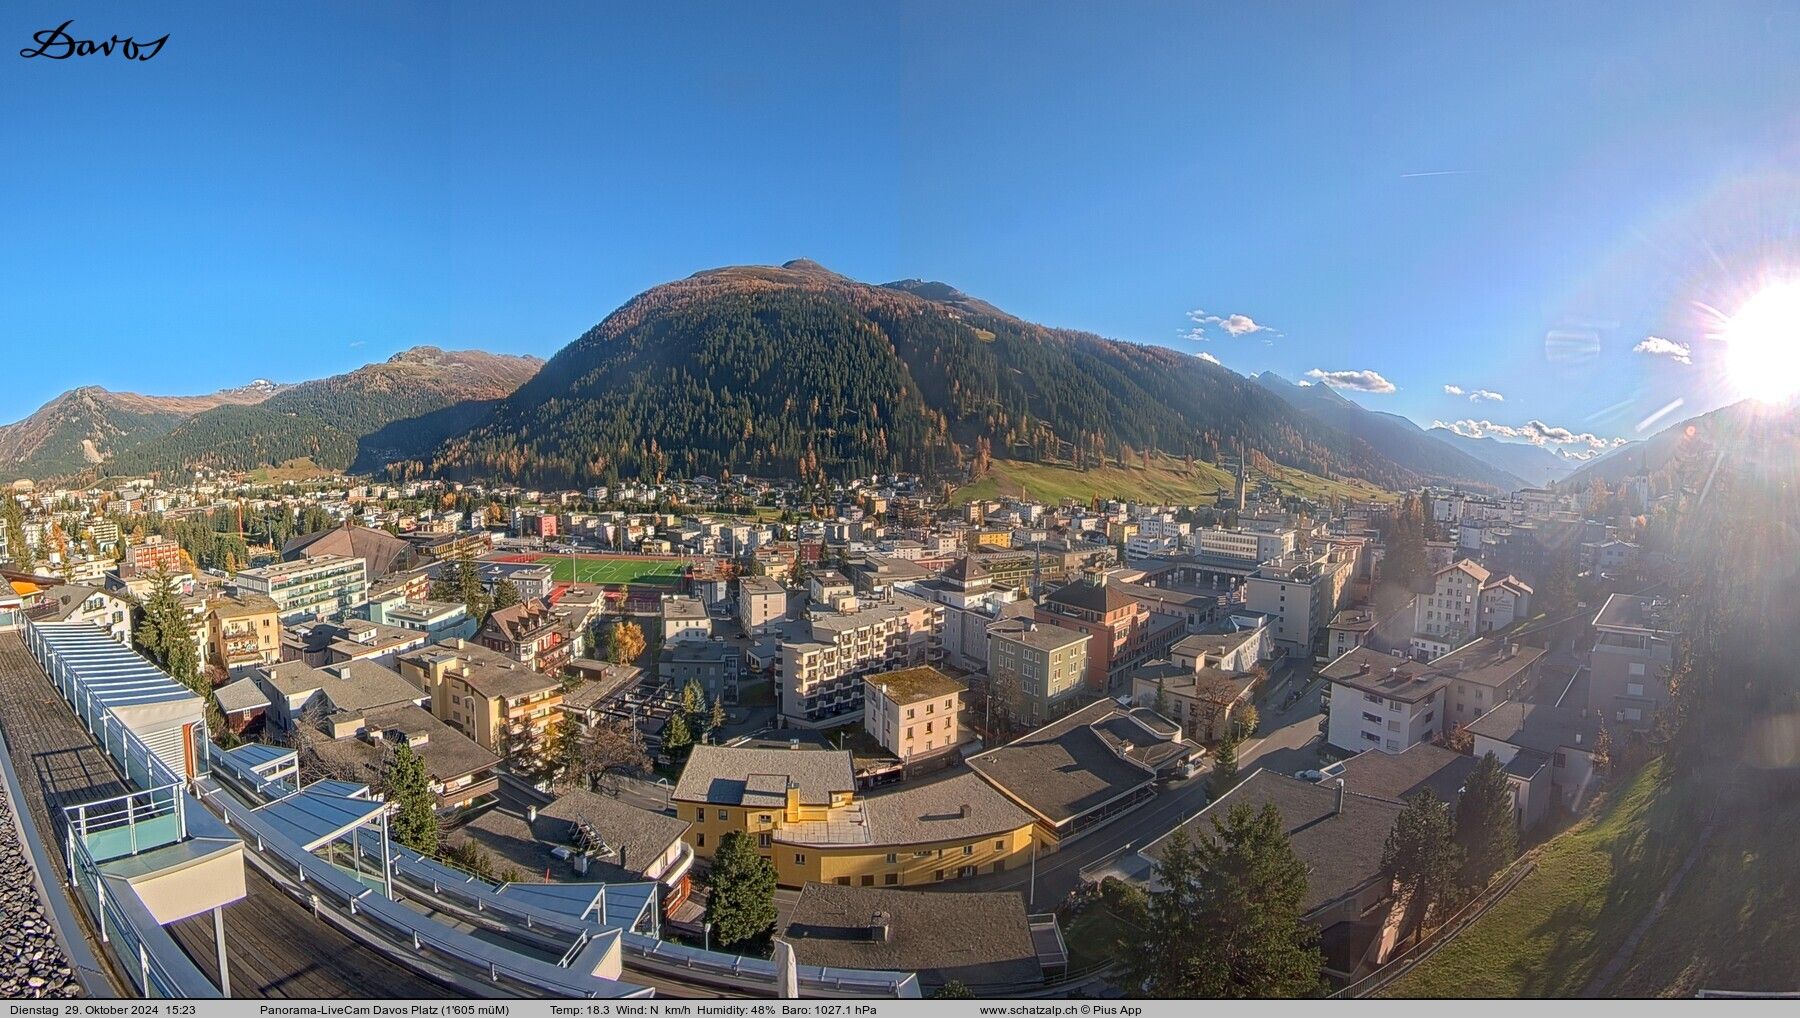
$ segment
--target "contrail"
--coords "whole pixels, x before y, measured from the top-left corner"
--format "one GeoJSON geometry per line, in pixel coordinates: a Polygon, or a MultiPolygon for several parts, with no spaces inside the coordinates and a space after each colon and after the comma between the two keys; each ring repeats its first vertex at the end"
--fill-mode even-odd
{"type": "Polygon", "coordinates": [[[1471,174],[1478,171],[1471,169],[1410,172],[1399,174],[1402,179],[1408,178],[1427,177],[1446,175],[1460,175],[1471,174]]]}

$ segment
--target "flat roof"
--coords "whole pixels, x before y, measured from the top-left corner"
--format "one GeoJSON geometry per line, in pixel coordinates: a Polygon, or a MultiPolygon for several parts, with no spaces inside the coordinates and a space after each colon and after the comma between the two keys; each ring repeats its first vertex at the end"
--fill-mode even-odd
{"type": "Polygon", "coordinates": [[[1640,595],[1615,593],[1610,595],[1597,614],[1593,623],[1596,628],[1644,633],[1655,635],[1666,635],[1674,633],[1674,606],[1667,599],[1644,597],[1640,595]]]}
{"type": "Polygon", "coordinates": [[[887,698],[901,705],[964,693],[967,687],[933,666],[924,665],[864,676],[864,681],[880,689],[887,698]]]}
{"type": "Polygon", "coordinates": [[[1121,756],[1092,725],[1113,714],[1123,713],[1114,701],[1103,699],[1008,744],[971,757],[967,763],[986,780],[1051,823],[1060,826],[1146,786],[1156,778],[1152,768],[1121,756]]]}

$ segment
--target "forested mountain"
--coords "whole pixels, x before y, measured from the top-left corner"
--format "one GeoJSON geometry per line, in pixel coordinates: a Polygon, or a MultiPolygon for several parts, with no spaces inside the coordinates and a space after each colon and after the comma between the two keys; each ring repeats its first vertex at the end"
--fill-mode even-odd
{"type": "Polygon", "coordinates": [[[281,386],[260,379],[250,385],[199,396],[158,397],[88,386],[65,392],[23,420],[0,427],[0,475],[38,479],[77,472],[98,463],[123,446],[168,433],[187,418],[218,407],[256,405],[281,390],[281,386]]]}
{"type": "Polygon", "coordinates": [[[1256,382],[1307,416],[1370,445],[1397,466],[1426,482],[1469,485],[1509,491],[1528,486],[1524,479],[1503,468],[1491,464],[1437,438],[1402,416],[1365,409],[1323,384],[1298,385],[1269,371],[1253,377],[1256,382]]]}
{"type": "Polygon", "coordinates": [[[197,467],[238,470],[278,464],[305,456],[330,469],[378,470],[392,460],[415,459],[484,416],[496,401],[513,391],[543,364],[540,359],[420,346],[351,372],[285,388],[258,405],[222,407],[195,415],[157,436],[128,444],[98,469],[112,475],[183,471],[197,467]]]}
{"type": "Polygon", "coordinates": [[[1442,427],[1433,427],[1427,434],[1459,449],[1497,469],[1508,472],[1535,486],[1540,486],[1566,477],[1581,465],[1543,447],[1520,442],[1505,442],[1489,437],[1473,438],[1442,427]]]}
{"type": "Polygon", "coordinates": [[[1581,466],[1558,485],[1584,490],[1597,478],[1611,487],[1632,476],[1668,474],[1684,460],[1698,456],[1706,465],[1722,457],[1738,470],[1766,470],[1782,461],[1800,462],[1800,406],[1777,408],[1746,399],[1676,423],[1642,440],[1615,449],[1581,466]]]}
{"type": "Polygon", "coordinates": [[[654,288],[630,301],[561,352],[476,428],[445,443],[420,471],[544,484],[579,484],[623,476],[677,476],[730,470],[772,476],[831,477],[900,470],[945,476],[993,458],[1061,460],[1079,465],[1139,457],[1149,450],[1213,460],[1243,445],[1274,460],[1323,475],[1354,475],[1392,488],[1418,482],[1422,475],[1392,461],[1365,440],[1313,420],[1241,375],[1184,353],[1026,323],[943,284],[912,280],[881,286],[859,283],[804,260],[777,267],[723,267],[654,288]]]}

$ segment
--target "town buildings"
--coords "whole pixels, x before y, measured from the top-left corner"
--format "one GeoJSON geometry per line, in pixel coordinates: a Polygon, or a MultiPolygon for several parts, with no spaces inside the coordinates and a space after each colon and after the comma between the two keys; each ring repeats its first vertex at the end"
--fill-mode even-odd
{"type": "Polygon", "coordinates": [[[507,655],[467,641],[454,640],[406,653],[398,659],[400,675],[429,698],[431,712],[490,752],[505,757],[518,745],[543,743],[557,724],[562,696],[560,680],[541,673],[507,655]]]}
{"type": "Polygon", "coordinates": [[[248,670],[260,665],[273,664],[281,660],[282,646],[282,629],[279,609],[273,600],[265,596],[247,593],[235,598],[220,596],[208,604],[207,631],[212,648],[211,660],[231,678],[241,678],[248,670]]]}
{"type": "Polygon", "coordinates": [[[1513,576],[1497,574],[1470,560],[1463,559],[1434,573],[1432,592],[1417,594],[1414,603],[1414,634],[1411,640],[1412,652],[1426,661],[1436,658],[1480,635],[1500,630],[1529,615],[1532,589],[1513,576]]]}
{"type": "Polygon", "coordinates": [[[240,593],[257,594],[274,601],[283,624],[309,619],[333,619],[343,617],[366,600],[368,585],[363,559],[327,555],[243,570],[236,574],[235,583],[240,593]]]}
{"type": "Polygon", "coordinates": [[[1612,594],[1593,619],[1597,637],[1590,653],[1587,705],[1622,730],[1649,728],[1658,711],[1668,702],[1675,640],[1679,634],[1675,627],[1674,604],[1666,599],[1627,594],[1612,594]]]}
{"type": "Polygon", "coordinates": [[[694,748],[670,797],[678,818],[690,822],[685,836],[698,858],[711,859],[724,835],[738,831],[756,839],[757,850],[774,863],[780,887],[801,887],[810,882],[866,887],[914,887],[982,873],[1002,872],[1028,865],[1034,840],[1033,819],[974,774],[966,773],[865,797],[857,795],[850,752],[699,745],[694,748]]]}
{"type": "Polygon", "coordinates": [[[893,593],[885,600],[865,605],[847,591],[849,585],[826,577],[824,586],[814,574],[815,606],[803,620],[791,624],[781,646],[780,711],[785,723],[805,727],[821,727],[857,719],[862,708],[862,677],[868,673],[940,662],[942,655],[943,606],[903,593],[893,593]]]}
{"type": "Polygon", "coordinates": [[[1016,721],[1034,728],[1084,704],[1095,695],[1086,680],[1088,673],[1088,650],[1094,636],[1079,629],[1041,623],[1031,618],[1009,618],[987,626],[987,688],[990,701],[1002,710],[1017,711],[1016,721]]]}
{"type": "Polygon", "coordinates": [[[1501,702],[1521,697],[1536,687],[1544,649],[1483,636],[1429,663],[1360,646],[1328,664],[1319,674],[1330,682],[1327,742],[1340,749],[1355,752],[1372,748],[1395,754],[1469,724],[1501,702]]]}
{"type": "Polygon", "coordinates": [[[904,764],[954,751],[964,740],[959,718],[966,687],[932,666],[924,665],[864,676],[863,728],[904,764]]]}
{"type": "Polygon", "coordinates": [[[1127,689],[1131,670],[1151,655],[1151,614],[1144,603],[1109,585],[1107,573],[1093,569],[1086,578],[1060,587],[1045,598],[1036,615],[1036,621],[1088,634],[1092,639],[1087,648],[1087,685],[1092,693],[1115,696],[1127,689]]]}

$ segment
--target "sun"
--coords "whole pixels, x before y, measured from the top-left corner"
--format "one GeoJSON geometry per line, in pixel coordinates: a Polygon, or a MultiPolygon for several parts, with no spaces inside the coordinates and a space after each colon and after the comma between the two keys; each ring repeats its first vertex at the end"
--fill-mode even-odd
{"type": "Polygon", "coordinates": [[[1743,304],[1725,323],[1717,337],[1723,341],[1727,377],[1732,385],[1744,396],[1767,402],[1783,402],[1800,390],[1800,279],[1769,283],[1743,304]]]}

